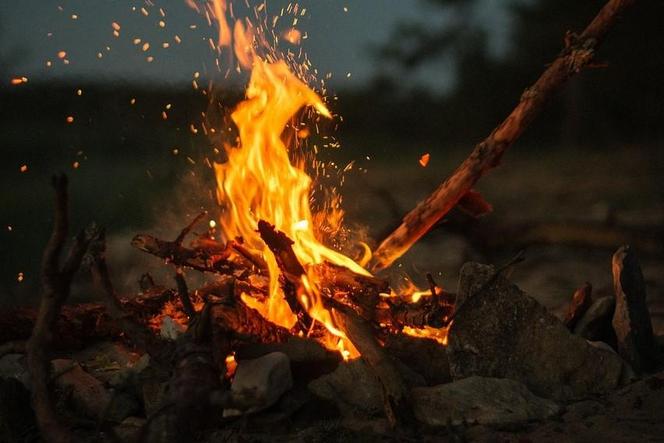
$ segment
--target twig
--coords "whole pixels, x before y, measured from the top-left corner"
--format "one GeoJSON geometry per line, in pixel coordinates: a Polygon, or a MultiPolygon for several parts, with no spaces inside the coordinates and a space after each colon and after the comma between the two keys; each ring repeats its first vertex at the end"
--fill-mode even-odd
{"type": "Polygon", "coordinates": [[[178,266],[185,266],[203,272],[210,272],[225,275],[232,275],[235,270],[241,267],[227,259],[231,251],[216,250],[211,252],[204,249],[190,249],[184,247],[176,241],[165,241],[146,234],[140,234],[133,238],[131,244],[138,249],[166,260],[178,266]]]}
{"type": "Polygon", "coordinates": [[[60,257],[67,238],[69,225],[67,179],[65,175],[55,175],[51,181],[55,190],[55,202],[54,223],[51,236],[44,250],[41,267],[41,278],[42,294],[39,310],[32,334],[26,345],[27,361],[32,383],[32,396],[33,406],[42,437],[46,440],[61,443],[73,441],[69,430],[60,423],[54,410],[48,382],[51,369],[50,364],[49,351],[53,338],[53,330],[63,304],[69,295],[71,282],[91,241],[97,234],[95,228],[80,232],[77,236],[64,263],[60,266],[60,257]]]}
{"type": "Polygon", "coordinates": [[[184,277],[183,272],[181,268],[176,268],[175,278],[174,276],[177,286],[178,292],[178,296],[180,299],[184,310],[190,320],[194,318],[196,314],[196,312],[190,298],[188,289],[186,281],[184,277]]]}
{"type": "Polygon", "coordinates": [[[512,112],[485,140],[478,144],[467,159],[427,198],[421,202],[405,216],[401,225],[381,243],[374,253],[371,264],[371,269],[379,271],[388,267],[424,235],[464,197],[481,177],[499,164],[504,153],[519,137],[541,111],[549,100],[568,79],[588,66],[593,60],[596,50],[619,16],[633,4],[635,0],[609,0],[578,38],[570,39],[568,45],[542,74],[535,84],[524,92],[519,103],[512,112]]]}
{"type": "Polygon", "coordinates": [[[190,233],[193,228],[201,219],[207,215],[207,212],[202,212],[193,219],[191,223],[184,228],[182,230],[178,236],[175,240],[174,243],[181,246],[186,236],[190,233]]]}

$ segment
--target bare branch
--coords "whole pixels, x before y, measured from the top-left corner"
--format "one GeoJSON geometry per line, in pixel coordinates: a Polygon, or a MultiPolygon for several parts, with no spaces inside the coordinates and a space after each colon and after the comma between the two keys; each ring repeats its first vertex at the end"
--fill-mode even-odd
{"type": "Polygon", "coordinates": [[[379,271],[388,267],[424,235],[464,197],[481,177],[499,164],[505,151],[514,143],[544,108],[553,95],[573,76],[592,63],[597,48],[618,18],[636,0],[609,0],[580,36],[573,38],[554,61],[543,73],[533,86],[526,90],[512,113],[483,141],[476,146],[468,158],[430,195],[405,216],[400,226],[382,242],[374,253],[371,264],[371,269],[379,271]]]}

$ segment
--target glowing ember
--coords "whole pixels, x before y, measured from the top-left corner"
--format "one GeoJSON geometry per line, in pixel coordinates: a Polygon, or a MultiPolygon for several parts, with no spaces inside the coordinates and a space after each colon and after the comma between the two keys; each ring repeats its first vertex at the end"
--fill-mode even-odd
{"type": "Polygon", "coordinates": [[[428,165],[430,158],[430,154],[428,153],[426,153],[422,155],[419,160],[419,164],[423,167],[425,167],[428,165]]]}

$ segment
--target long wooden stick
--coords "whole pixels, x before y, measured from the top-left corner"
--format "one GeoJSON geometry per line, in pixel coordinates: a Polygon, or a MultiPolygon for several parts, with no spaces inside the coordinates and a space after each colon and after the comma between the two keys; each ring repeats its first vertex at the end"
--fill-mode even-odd
{"type": "Polygon", "coordinates": [[[518,138],[542,110],[548,101],[568,79],[589,65],[593,59],[597,48],[618,18],[636,0],[610,0],[599,12],[581,35],[568,34],[565,48],[534,84],[523,93],[519,103],[509,116],[484,140],[477,145],[467,159],[429,196],[404,217],[401,225],[383,241],[374,253],[370,267],[374,271],[379,271],[388,267],[400,257],[438,221],[450,211],[472,188],[478,180],[490,170],[498,165],[504,153],[518,138]]]}

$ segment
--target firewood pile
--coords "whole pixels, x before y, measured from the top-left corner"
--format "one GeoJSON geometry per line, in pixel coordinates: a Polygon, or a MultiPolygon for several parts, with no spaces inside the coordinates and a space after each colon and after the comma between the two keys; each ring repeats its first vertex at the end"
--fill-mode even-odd
{"type": "MultiPolygon", "coordinates": [[[[93,226],[78,235],[64,265],[59,265],[54,251],[61,251],[67,235],[66,178],[56,177],[56,226],[43,260],[44,286],[53,288],[52,296],[46,293],[39,311],[25,308],[3,313],[2,322],[2,394],[23,406],[3,414],[3,440],[35,438],[35,420],[50,440],[191,441],[245,433],[259,441],[270,438],[273,426],[289,440],[299,425],[324,436],[332,417],[347,439],[361,439],[362,429],[369,426],[371,439],[387,435],[409,436],[443,427],[450,436],[472,424],[495,429],[568,415],[590,398],[606,398],[646,382],[654,397],[664,384],[662,339],[654,336],[646,303],[644,280],[634,250],[624,245],[613,256],[614,296],[593,299],[592,287],[585,283],[572,297],[563,322],[508,280],[510,271],[524,258],[520,255],[501,267],[470,263],[463,266],[455,295],[440,289],[431,278],[431,294],[413,303],[386,296],[387,281],[358,275],[339,267],[327,268],[326,305],[336,315],[337,323],[359,354],[359,358],[344,359],[344,355],[323,345],[328,332],[300,310],[297,324],[290,330],[273,324],[242,301],[241,293],[264,298],[266,290],[261,283],[261,262],[233,244],[221,246],[210,241],[207,233],[194,237],[196,219],[171,242],[140,234],[131,243],[174,268],[173,287],[160,286],[145,275],[137,296],[123,299],[115,293],[106,262],[103,230],[93,226]],[[104,297],[103,302],[63,306],[71,279],[80,266],[91,273],[104,297]],[[213,282],[195,290],[188,288],[183,268],[215,275],[213,282]],[[436,339],[403,334],[404,328],[445,330],[445,346],[436,339]]],[[[261,236],[279,258],[284,289],[296,292],[302,265],[293,257],[290,240],[267,223],[260,223],[261,236]]]]}
{"type": "Polygon", "coordinates": [[[450,292],[428,275],[429,288],[417,295],[402,293],[379,275],[456,205],[479,217],[492,208],[472,186],[494,166],[562,83],[592,62],[595,49],[629,1],[610,0],[581,35],[568,35],[565,49],[521,99],[515,110],[431,196],[418,205],[375,251],[366,275],[326,260],[313,265],[302,263],[294,250],[294,240],[266,220],[257,221],[258,236],[278,266],[278,288],[296,321],[288,328],[270,321],[258,307],[267,305],[272,289],[266,255],[257,254],[240,236],[223,242],[208,229],[198,232],[206,213],[195,218],[172,240],[141,234],[133,239],[132,246],[159,259],[174,272],[173,282],[156,282],[147,274],[140,280],[141,293],[125,298],[116,292],[106,259],[105,231],[94,224],[77,234],[68,253],[64,254],[69,232],[68,186],[66,176],[54,176],[55,202],[54,227],[42,258],[42,295],[39,309],[22,308],[0,314],[0,394],[4,400],[0,417],[0,441],[185,441],[362,440],[438,438],[487,438],[507,429],[531,432],[533,422],[563,422],[572,430],[590,416],[612,417],[622,415],[642,437],[664,432],[660,390],[664,385],[664,343],[654,335],[647,306],[644,278],[633,248],[622,245],[612,257],[614,295],[595,299],[589,283],[577,289],[563,322],[509,280],[509,274],[524,258],[523,253],[499,267],[469,262],[462,267],[456,292],[450,292]],[[65,305],[76,272],[90,274],[102,299],[100,303],[65,305]],[[203,287],[191,288],[186,275],[200,272],[209,277],[203,287]],[[329,325],[314,314],[312,293],[318,308],[330,317],[329,325]],[[319,280],[313,290],[309,278],[313,271],[319,280]]]}

